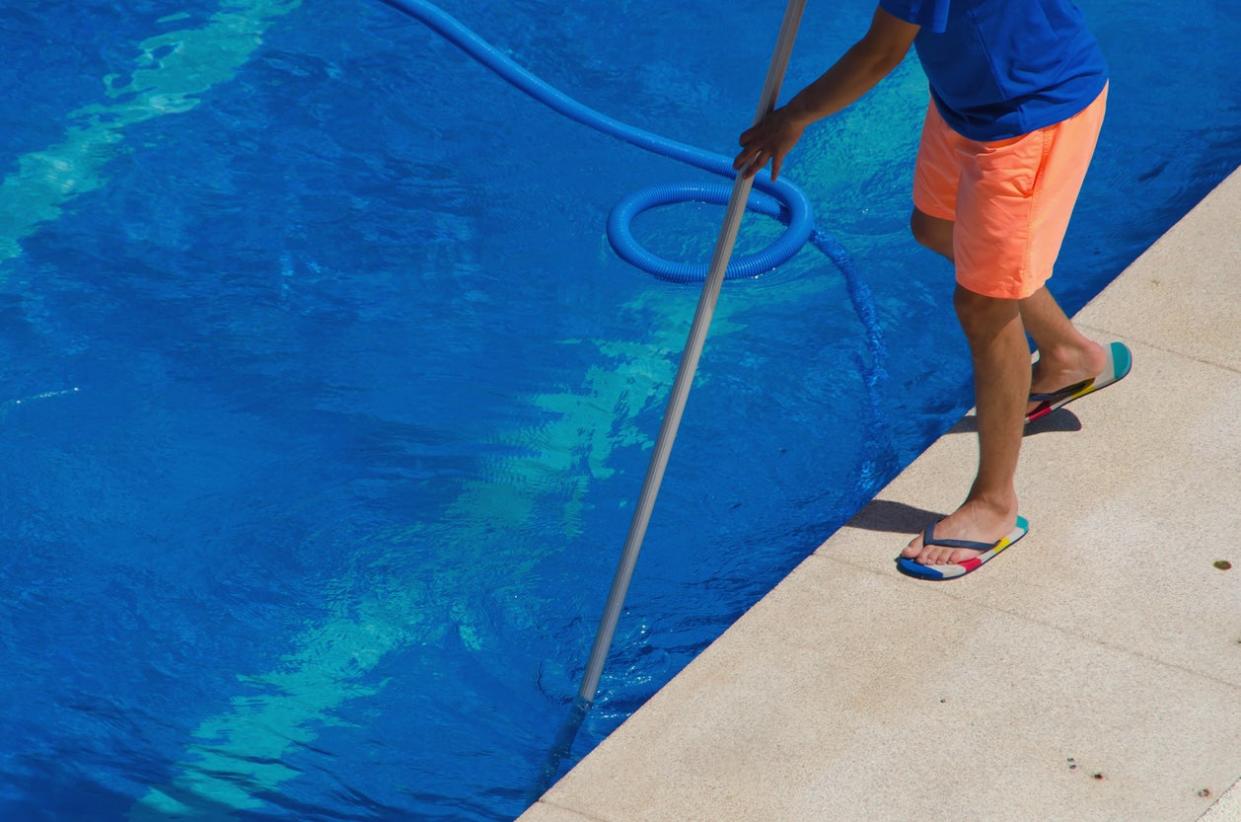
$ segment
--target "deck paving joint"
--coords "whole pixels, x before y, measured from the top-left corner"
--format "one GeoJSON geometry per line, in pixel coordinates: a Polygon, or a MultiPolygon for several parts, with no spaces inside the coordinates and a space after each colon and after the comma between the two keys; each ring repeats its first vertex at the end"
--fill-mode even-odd
{"type": "MultiPolygon", "coordinates": [[[[1030,624],[1053,630],[1065,636],[1081,640],[1099,647],[1122,653],[1132,658],[1149,662],[1224,686],[1241,692],[1241,683],[1232,682],[1122,646],[1112,644],[1089,635],[1074,633],[1060,626],[1017,612],[1008,610],[993,604],[953,594],[924,585],[927,592],[986,610],[1007,615],[1030,624]]],[[[816,552],[810,555],[826,561],[839,563],[855,570],[859,570],[886,579],[892,579],[889,575],[877,570],[840,558],[816,552]]],[[[930,583],[929,586],[941,586],[941,583],[930,583]]]]}
{"type": "Polygon", "coordinates": [[[1074,320],[1078,328],[1098,334],[1128,339],[1132,341],[1168,354],[1227,371],[1241,377],[1241,369],[1226,364],[1204,359],[1184,352],[1153,343],[1129,333],[1124,333],[1102,328],[1091,324],[1078,322],[1074,320]]]}
{"type": "Polygon", "coordinates": [[[600,816],[593,812],[588,812],[549,800],[545,795],[538,800],[536,804],[541,803],[565,811],[572,813],[592,822],[611,822],[613,821],[600,816]]]}

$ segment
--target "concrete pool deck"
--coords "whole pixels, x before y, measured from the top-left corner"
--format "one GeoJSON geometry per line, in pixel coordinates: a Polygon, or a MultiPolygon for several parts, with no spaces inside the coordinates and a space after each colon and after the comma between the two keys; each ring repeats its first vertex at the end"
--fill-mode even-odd
{"type": "Polygon", "coordinates": [[[1097,340],[1123,339],[1134,352],[1134,371],[1124,382],[1034,423],[1024,443],[1019,485],[1030,536],[980,571],[956,582],[928,583],[906,579],[892,565],[908,534],[957,505],[976,465],[976,444],[968,414],[521,816],[523,822],[675,820],[1210,820],[1241,820],[1241,754],[1241,176],[1238,169],[1152,246],[1075,318],[1097,340]]]}

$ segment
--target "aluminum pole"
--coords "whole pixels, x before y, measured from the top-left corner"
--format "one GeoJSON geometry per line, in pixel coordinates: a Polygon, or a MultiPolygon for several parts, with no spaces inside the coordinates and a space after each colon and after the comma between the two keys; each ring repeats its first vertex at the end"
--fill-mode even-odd
{"type": "MultiPolygon", "coordinates": [[[[735,180],[722,228],[716,243],[711,264],[673,386],[665,414],[594,643],[577,699],[580,705],[593,702],[649,521],[687,400],[708,330],[752,186],[754,178],[738,175],[735,180]]],[[[781,26],[754,121],[758,122],[775,107],[789,61],[806,0],[789,0],[781,26]]]]}

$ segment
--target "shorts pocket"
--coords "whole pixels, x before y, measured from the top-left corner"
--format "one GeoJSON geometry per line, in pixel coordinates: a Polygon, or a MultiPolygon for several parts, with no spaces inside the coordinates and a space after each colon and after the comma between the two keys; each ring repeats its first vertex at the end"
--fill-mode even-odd
{"type": "Polygon", "coordinates": [[[973,159],[975,182],[992,195],[1027,198],[1032,197],[1038,185],[1049,145],[1049,136],[1045,128],[1004,140],[975,143],[976,148],[973,159]]]}

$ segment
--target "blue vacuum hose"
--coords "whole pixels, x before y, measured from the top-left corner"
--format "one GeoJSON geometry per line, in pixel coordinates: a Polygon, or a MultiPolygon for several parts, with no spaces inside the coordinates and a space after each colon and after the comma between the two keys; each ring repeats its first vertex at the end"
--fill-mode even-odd
{"type": "MultiPolygon", "coordinates": [[[[523,68],[438,7],[425,0],[381,0],[388,5],[428,26],[513,86],[566,117],[642,149],[686,163],[730,180],[736,177],[731,158],[691,146],[627,124],[584,105],[523,68]]],[[[772,181],[766,169],[757,175],[746,208],[776,218],[787,228],[772,244],[758,253],[735,257],[726,270],[725,279],[754,277],[791,259],[809,241],[833,262],[845,278],[851,301],[865,330],[873,364],[866,375],[870,388],[882,374],[883,343],[869,289],[858,275],[845,249],[827,233],[815,228],[810,201],[799,188],[783,179],[772,181]]],[[[620,258],[661,279],[676,282],[700,282],[706,279],[708,265],[667,260],[645,249],[632,234],[632,223],[639,214],[654,207],[693,201],[726,205],[732,188],[724,184],[669,184],[645,188],[623,198],[610,213],[606,230],[611,244],[620,258]]]]}

